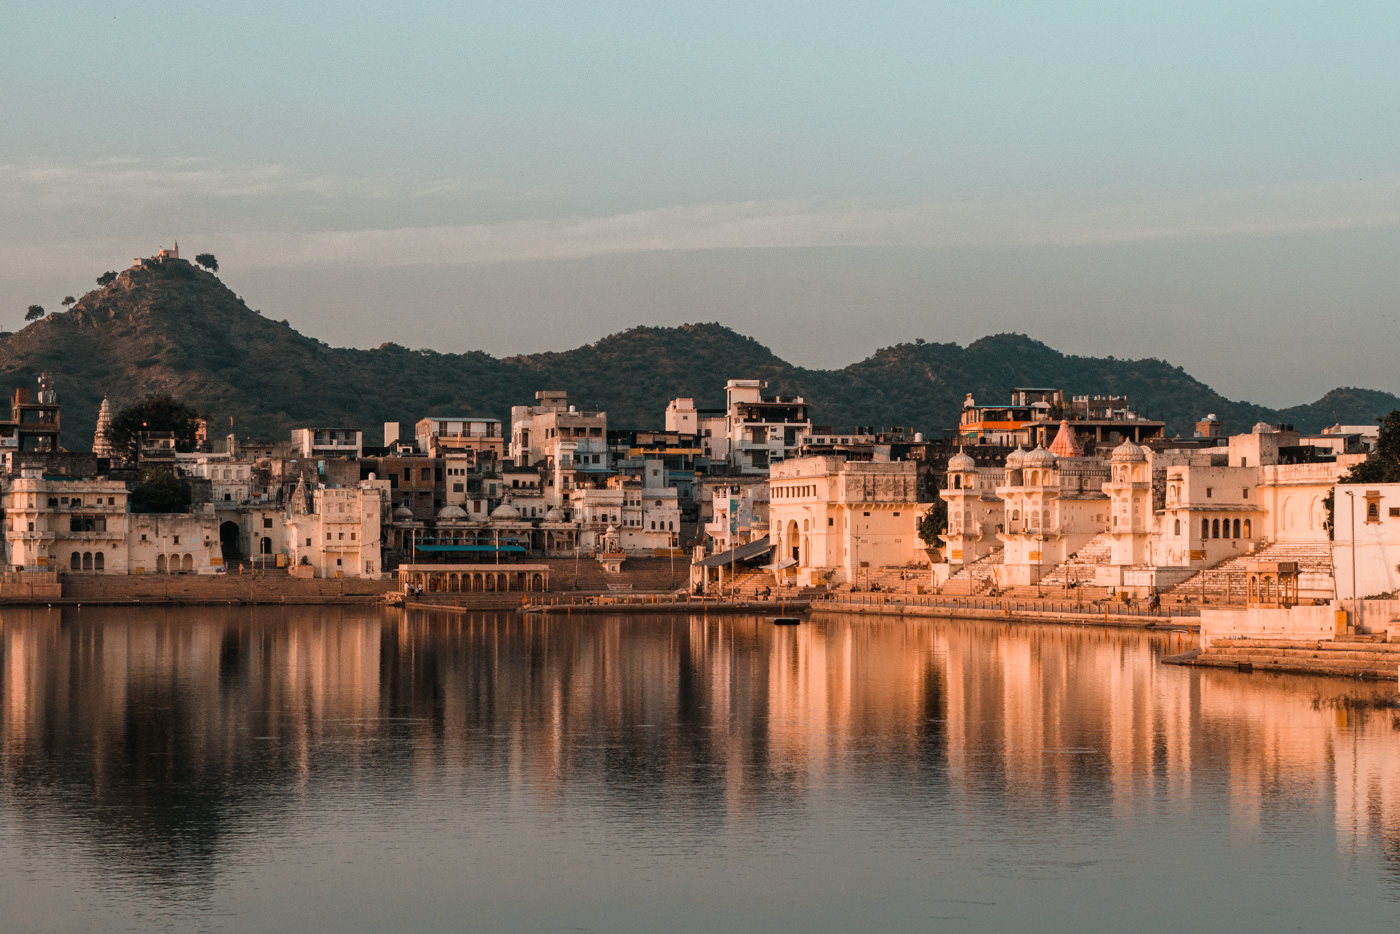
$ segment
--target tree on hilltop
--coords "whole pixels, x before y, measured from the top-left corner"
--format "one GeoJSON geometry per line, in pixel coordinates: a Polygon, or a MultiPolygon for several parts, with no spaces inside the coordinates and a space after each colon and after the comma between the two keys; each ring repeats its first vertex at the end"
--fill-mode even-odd
{"type": "Polygon", "coordinates": [[[99,286],[104,287],[114,282],[118,274],[114,271],[108,271],[97,277],[96,281],[99,286]]]}
{"type": "Polygon", "coordinates": [[[214,254],[205,252],[195,255],[195,262],[213,273],[217,273],[218,269],[218,263],[214,254]]]}
{"type": "Polygon", "coordinates": [[[66,309],[70,307],[76,303],[76,298],[70,295],[71,296],[65,296],[61,303],[66,309]]]}
{"type": "Polygon", "coordinates": [[[26,321],[34,321],[42,318],[47,314],[43,306],[36,304],[31,304],[28,308],[25,318],[26,321]]]}

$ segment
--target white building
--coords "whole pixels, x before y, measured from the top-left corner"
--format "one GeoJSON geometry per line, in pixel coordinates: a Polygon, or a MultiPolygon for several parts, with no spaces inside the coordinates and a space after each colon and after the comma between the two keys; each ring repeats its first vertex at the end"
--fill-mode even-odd
{"type": "Polygon", "coordinates": [[[1345,600],[1392,594],[1400,587],[1400,484],[1343,483],[1335,486],[1333,557],[1338,598],[1345,600]]]}
{"type": "Polygon", "coordinates": [[[926,561],[924,545],[916,531],[924,507],[917,502],[917,465],[912,462],[849,461],[839,455],[792,458],[773,465],[770,471],[769,510],[770,539],[775,545],[773,564],[788,566],[798,585],[860,583],[863,570],[882,567],[901,567],[926,561]]]}
{"type": "Polygon", "coordinates": [[[353,488],[318,488],[312,491],[309,506],[305,486],[299,486],[288,507],[284,522],[290,562],[295,574],[300,567],[303,574],[324,578],[351,577],[378,578],[382,572],[380,541],[381,525],[389,499],[388,480],[363,481],[353,488]]]}
{"type": "Polygon", "coordinates": [[[10,570],[48,570],[118,574],[126,574],[128,565],[127,532],[127,489],[123,482],[91,479],[48,479],[35,468],[10,481],[2,497],[5,518],[6,564],[10,570]]]}
{"type": "Polygon", "coordinates": [[[301,428],[292,430],[291,437],[295,451],[303,459],[336,457],[360,457],[363,453],[363,432],[357,429],[341,428],[301,428]]]}

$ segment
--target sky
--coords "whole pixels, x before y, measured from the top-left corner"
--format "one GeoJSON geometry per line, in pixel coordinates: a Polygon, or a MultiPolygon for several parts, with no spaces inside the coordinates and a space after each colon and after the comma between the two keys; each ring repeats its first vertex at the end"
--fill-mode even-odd
{"type": "Polygon", "coordinates": [[[720,321],[803,367],[842,367],[889,345],[920,339],[964,344],[999,331],[1023,332],[1066,353],[1165,358],[1232,398],[1279,406],[1305,403],[1342,384],[1400,392],[1400,370],[1392,365],[1400,281],[1400,4],[1384,2],[823,2],[360,3],[139,3],[16,0],[0,12],[0,328],[18,329],[30,303],[54,310],[105,272],[179,241],[183,256],[214,252],[224,281],[252,307],[336,346],[404,346],[505,355],[571,348],[634,326],[720,321]]]}

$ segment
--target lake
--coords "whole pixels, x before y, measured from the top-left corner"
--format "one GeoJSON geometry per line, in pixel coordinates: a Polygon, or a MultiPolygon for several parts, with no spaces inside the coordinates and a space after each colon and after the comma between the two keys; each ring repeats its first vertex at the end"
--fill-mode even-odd
{"type": "Polygon", "coordinates": [[[1400,903],[1400,710],[1383,705],[1397,685],[1165,666],[1160,659],[1190,643],[1183,633],[835,616],[784,628],[754,617],[461,614],[355,608],[85,608],[0,610],[0,929],[7,931],[852,931],[1393,930],[1400,903]]]}

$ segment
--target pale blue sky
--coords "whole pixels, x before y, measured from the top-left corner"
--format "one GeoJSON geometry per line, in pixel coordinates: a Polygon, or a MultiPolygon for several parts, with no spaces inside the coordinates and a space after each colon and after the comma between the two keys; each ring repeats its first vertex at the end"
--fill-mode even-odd
{"type": "Polygon", "coordinates": [[[917,338],[966,342],[998,330],[1021,330],[1067,352],[1166,357],[1235,398],[1291,405],[1346,383],[1400,391],[1387,346],[1395,341],[1400,201],[1400,6],[1392,3],[618,3],[224,4],[59,2],[0,7],[0,326],[15,327],[32,301],[53,309],[99,274],[170,243],[218,254],[224,279],[255,308],[335,344],[415,346],[505,354],[571,347],[633,325],[720,320],[802,365],[843,366],[882,346],[917,338]]]}

